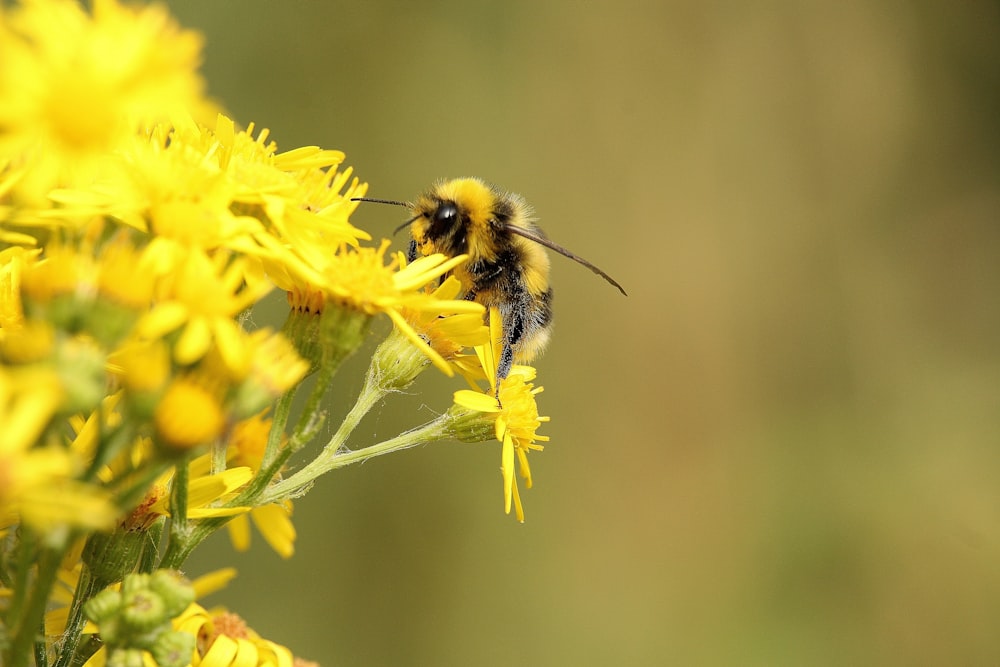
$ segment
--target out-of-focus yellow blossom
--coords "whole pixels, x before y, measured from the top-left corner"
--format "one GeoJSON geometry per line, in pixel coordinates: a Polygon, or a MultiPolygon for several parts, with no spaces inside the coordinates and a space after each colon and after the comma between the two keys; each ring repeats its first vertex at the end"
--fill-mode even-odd
{"type": "Polygon", "coordinates": [[[0,421],[4,426],[4,437],[0,439],[0,528],[21,522],[43,532],[63,526],[71,526],[90,529],[106,529],[113,525],[118,513],[107,492],[98,487],[78,482],[74,478],[82,464],[71,451],[55,441],[48,443],[40,442],[40,438],[63,399],[63,392],[57,377],[49,371],[27,368],[16,370],[0,370],[0,421]]]}
{"type": "Polygon", "coordinates": [[[225,413],[216,395],[198,383],[186,378],[176,378],[168,387],[155,410],[153,417],[157,435],[157,442],[163,444],[168,450],[181,452],[197,446],[210,444],[220,435],[225,424],[225,413]]]}
{"type": "Polygon", "coordinates": [[[24,318],[21,297],[21,287],[23,270],[27,262],[35,261],[41,250],[30,250],[15,246],[0,251],[0,339],[23,324],[24,318]]]}
{"type": "MultiPolygon", "coordinates": [[[[283,558],[289,558],[294,554],[295,528],[291,520],[292,508],[291,500],[254,507],[249,513],[234,517],[226,526],[234,548],[238,551],[249,550],[251,539],[250,522],[254,524],[261,533],[267,543],[283,558]]],[[[258,414],[237,424],[232,431],[227,459],[230,464],[249,467],[256,473],[259,469],[273,421],[258,414]]]]}
{"type": "Polygon", "coordinates": [[[180,329],[180,335],[173,347],[175,360],[182,365],[194,363],[202,358],[214,342],[223,358],[233,367],[245,363],[239,358],[242,348],[239,340],[245,333],[234,318],[252,305],[271,289],[272,285],[243,258],[229,258],[221,254],[211,257],[200,251],[192,250],[170,275],[164,276],[160,284],[160,300],[137,324],[137,334],[144,338],[158,338],[180,329]]]}
{"type": "Polygon", "coordinates": [[[43,205],[46,193],[54,187],[90,182],[105,154],[142,125],[168,118],[180,110],[204,110],[209,106],[202,99],[203,82],[197,71],[201,57],[201,38],[196,33],[180,29],[162,6],[131,7],[112,0],[95,0],[91,15],[80,3],[69,0],[34,0],[1,10],[0,17],[0,151],[0,155],[16,156],[19,181],[13,188],[16,200],[43,205]]]}

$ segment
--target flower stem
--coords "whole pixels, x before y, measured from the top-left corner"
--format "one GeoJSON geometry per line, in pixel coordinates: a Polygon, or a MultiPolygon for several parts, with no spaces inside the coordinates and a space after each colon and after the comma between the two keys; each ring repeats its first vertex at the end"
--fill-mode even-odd
{"type": "Polygon", "coordinates": [[[376,457],[431,442],[447,438],[449,434],[449,417],[445,414],[426,424],[381,443],[357,450],[339,450],[339,441],[340,430],[316,459],[290,477],[269,487],[259,500],[260,504],[275,502],[295,495],[322,475],[333,470],[376,457]]]}
{"type": "Polygon", "coordinates": [[[83,567],[78,581],[64,634],[64,640],[55,663],[53,667],[68,667],[74,663],[74,657],[77,651],[81,637],[81,633],[86,621],[83,611],[83,606],[100,588],[88,567],[83,567]]]}
{"type": "Polygon", "coordinates": [[[69,542],[68,538],[61,547],[43,547],[39,553],[37,574],[31,592],[26,600],[26,604],[12,629],[8,654],[10,667],[27,667],[29,658],[34,654],[33,647],[39,631],[43,624],[44,614],[52,587],[55,581],[60,562],[69,542]]]}

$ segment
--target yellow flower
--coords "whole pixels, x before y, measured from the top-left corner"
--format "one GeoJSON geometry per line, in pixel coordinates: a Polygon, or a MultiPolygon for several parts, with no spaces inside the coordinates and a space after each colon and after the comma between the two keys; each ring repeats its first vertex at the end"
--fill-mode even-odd
{"type": "MultiPolygon", "coordinates": [[[[204,454],[188,462],[187,515],[188,519],[199,519],[236,516],[250,510],[246,507],[221,507],[246,486],[253,476],[251,469],[245,466],[236,466],[215,474],[211,473],[211,454],[204,454]]],[[[142,500],[120,523],[124,529],[134,531],[147,529],[162,516],[170,516],[170,495],[176,468],[171,467],[150,484],[142,500]]],[[[108,482],[148,463],[152,457],[150,444],[144,440],[135,443],[125,455],[131,459],[131,465],[110,466],[101,471],[100,477],[103,481],[108,482]]]]}
{"type": "Polygon", "coordinates": [[[483,419],[492,419],[496,439],[502,443],[501,464],[505,512],[509,514],[513,504],[518,520],[523,522],[524,514],[515,477],[514,463],[516,456],[526,488],[531,488],[532,480],[527,455],[530,450],[542,451],[543,446],[537,443],[548,441],[548,436],[538,435],[536,431],[542,423],[549,421],[548,417],[539,416],[535,396],[544,389],[534,386],[535,369],[527,366],[514,366],[508,376],[496,387],[496,373],[501,336],[499,315],[495,309],[491,309],[490,316],[492,345],[476,347],[477,355],[481,362],[486,376],[490,379],[491,388],[487,391],[463,390],[455,392],[454,401],[457,406],[483,415],[483,419]]]}
{"type": "Polygon", "coordinates": [[[195,382],[181,377],[173,381],[164,393],[153,415],[159,442],[171,450],[182,451],[201,445],[209,444],[220,435],[225,424],[225,414],[219,400],[211,392],[195,382]]]}
{"type": "Polygon", "coordinates": [[[214,342],[223,358],[234,366],[244,363],[239,357],[242,348],[238,339],[245,335],[234,318],[264,296],[273,287],[243,258],[229,258],[222,254],[211,257],[199,250],[191,250],[170,275],[164,276],[161,299],[138,323],[137,332],[142,337],[155,339],[183,327],[174,347],[174,359],[182,365],[194,363],[203,357],[214,342]]]}
{"type": "Polygon", "coordinates": [[[73,246],[58,244],[51,244],[46,248],[44,257],[23,267],[22,272],[22,291],[26,301],[47,304],[59,297],[66,297],[78,294],[89,294],[92,290],[97,273],[93,258],[73,246]]]}
{"type": "Polygon", "coordinates": [[[97,266],[96,287],[98,294],[114,303],[137,311],[147,309],[153,298],[156,284],[156,277],[146,257],[146,250],[135,247],[122,236],[103,247],[98,256],[97,266]]]}
{"type": "Polygon", "coordinates": [[[21,299],[21,290],[22,274],[27,263],[35,261],[41,251],[37,250],[29,250],[18,247],[11,247],[0,251],[0,338],[10,331],[18,328],[24,323],[24,317],[21,299]]]}
{"type": "Polygon", "coordinates": [[[398,330],[446,374],[451,375],[452,371],[441,357],[414,329],[403,313],[404,308],[409,314],[410,319],[431,318],[446,314],[475,312],[478,306],[467,301],[444,300],[423,291],[424,287],[466,260],[466,254],[451,258],[438,254],[422,257],[407,265],[400,252],[387,265],[384,258],[390,242],[384,239],[379,248],[342,249],[336,254],[323,258],[320,283],[278,284],[291,292],[290,299],[293,303],[308,304],[310,308],[317,308],[316,291],[322,292],[325,303],[368,315],[382,312],[388,315],[398,330]]]}
{"type": "Polygon", "coordinates": [[[200,667],[293,667],[293,655],[289,649],[261,637],[246,625],[238,615],[222,610],[209,611],[193,603],[173,624],[175,629],[195,636],[198,640],[191,664],[200,667]]]}
{"type": "Polygon", "coordinates": [[[256,330],[232,341],[232,346],[239,351],[226,361],[228,374],[237,386],[237,396],[233,408],[239,417],[256,412],[293,387],[305,376],[309,369],[309,364],[301,358],[290,341],[284,335],[265,328],[256,330]]]}
{"type": "Polygon", "coordinates": [[[123,387],[133,393],[142,395],[151,394],[157,397],[159,392],[170,377],[171,370],[169,349],[163,340],[149,340],[145,341],[129,341],[123,344],[109,356],[109,370],[119,377],[123,387]]]}
{"type": "Polygon", "coordinates": [[[95,0],[91,17],[79,3],[68,0],[31,0],[0,13],[0,128],[0,155],[22,155],[32,166],[18,186],[22,197],[39,201],[52,186],[85,181],[94,171],[98,158],[141,124],[166,118],[176,111],[208,106],[201,98],[203,83],[196,71],[200,60],[201,38],[193,32],[180,29],[162,6],[126,7],[113,0],[95,0]]]}
{"type": "Polygon", "coordinates": [[[0,527],[23,523],[42,531],[54,530],[64,525],[101,530],[112,527],[118,512],[106,491],[96,486],[80,482],[73,479],[83,464],[71,451],[56,443],[48,444],[39,441],[50,420],[61,403],[63,394],[58,379],[51,372],[32,369],[0,372],[0,421],[4,426],[4,436],[0,440],[0,527]]]}
{"type": "MultiPolygon", "coordinates": [[[[422,310],[405,307],[401,309],[401,314],[419,336],[445,361],[454,361],[462,349],[486,344],[489,339],[489,330],[483,323],[483,315],[485,311],[482,305],[473,301],[459,298],[462,291],[460,280],[450,275],[443,283],[430,292],[430,296],[439,308],[422,310]]],[[[398,259],[405,265],[401,252],[398,259]]]]}
{"type": "Polygon", "coordinates": [[[336,171],[344,158],[343,152],[306,147],[278,154],[274,142],[268,142],[266,128],[253,137],[253,124],[245,131],[237,131],[232,120],[219,114],[213,130],[197,125],[189,116],[174,114],[171,125],[160,124],[148,132],[135,134],[108,158],[102,177],[84,189],[53,191],[51,198],[63,206],[57,212],[65,217],[109,216],[141,231],[146,231],[185,247],[196,247],[211,251],[223,248],[260,259],[275,276],[314,276],[310,264],[344,244],[356,246],[359,240],[371,237],[353,226],[347,220],[358,204],[350,199],[364,194],[366,188],[355,179],[349,183],[351,170],[336,171]]]}
{"type": "MultiPolygon", "coordinates": [[[[255,507],[246,515],[237,516],[226,525],[234,548],[241,552],[249,549],[251,540],[250,521],[256,526],[268,544],[283,558],[289,558],[294,554],[295,528],[291,521],[292,505],[291,500],[255,507]]],[[[273,420],[264,418],[261,413],[237,424],[233,429],[227,459],[230,464],[247,466],[256,473],[259,469],[273,420]]]]}
{"type": "MultiPolygon", "coordinates": [[[[211,454],[205,454],[196,458],[188,464],[188,483],[187,516],[191,519],[197,519],[234,516],[247,512],[249,508],[243,507],[220,507],[227,501],[233,498],[254,476],[250,468],[243,466],[230,468],[217,474],[211,474],[211,454]]],[[[148,496],[153,502],[144,503],[150,516],[170,515],[169,502],[169,487],[173,482],[174,470],[172,469],[159,478],[152,487],[148,496]]]]}

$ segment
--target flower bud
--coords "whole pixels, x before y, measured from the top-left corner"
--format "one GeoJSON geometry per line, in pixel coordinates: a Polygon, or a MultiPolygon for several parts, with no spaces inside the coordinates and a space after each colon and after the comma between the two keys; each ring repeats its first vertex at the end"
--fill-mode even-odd
{"type": "Polygon", "coordinates": [[[196,638],[193,634],[177,631],[169,631],[161,634],[154,643],[150,650],[158,667],[185,667],[190,664],[196,643],[196,638]]]}

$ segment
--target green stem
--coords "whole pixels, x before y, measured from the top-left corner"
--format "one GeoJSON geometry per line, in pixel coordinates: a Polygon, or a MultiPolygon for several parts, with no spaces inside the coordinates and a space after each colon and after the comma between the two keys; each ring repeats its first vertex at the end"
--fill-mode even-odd
{"type": "Polygon", "coordinates": [[[431,442],[444,439],[449,436],[449,416],[445,414],[422,426],[378,444],[357,450],[339,451],[336,435],[320,455],[304,468],[288,478],[269,487],[259,500],[259,505],[278,501],[293,496],[323,474],[345,466],[365,461],[372,458],[431,442]]]}
{"type": "Polygon", "coordinates": [[[17,561],[14,571],[14,581],[10,588],[13,593],[6,612],[6,620],[9,627],[15,625],[17,619],[21,617],[26,603],[34,566],[37,556],[37,546],[33,539],[33,534],[24,530],[17,548],[17,561]]]}
{"type": "Polygon", "coordinates": [[[297,387],[282,395],[275,404],[272,423],[261,464],[261,468],[266,468],[273,461],[280,451],[282,436],[289,418],[292,403],[297,387]]]}
{"type": "MultiPolygon", "coordinates": [[[[290,444],[294,449],[298,449],[308,441],[304,434],[315,431],[314,424],[322,413],[320,406],[321,402],[332,382],[334,376],[339,368],[339,364],[327,364],[320,368],[311,391],[298,422],[290,438],[290,444]]],[[[283,429],[278,433],[279,439],[283,429]]],[[[276,430],[272,428],[272,435],[276,430]]]]}
{"type": "MultiPolygon", "coordinates": [[[[191,533],[187,519],[188,467],[185,461],[176,466],[172,485],[170,505],[170,525],[167,548],[167,552],[171,552],[175,548],[184,544],[188,539],[191,533]]],[[[180,567],[178,566],[164,565],[161,559],[161,567],[180,567]]]]}
{"type": "MultiPolygon", "coordinates": [[[[284,489],[297,490],[309,484],[321,475],[329,470],[329,464],[361,420],[381,398],[385,396],[385,391],[374,391],[366,384],[356,403],[345,417],[337,431],[321,452],[310,462],[291,476],[271,487],[269,491],[263,495],[265,499],[276,495],[275,489],[284,489]]],[[[292,493],[282,493],[276,497],[284,497],[292,493]]],[[[262,499],[261,504],[268,502],[262,499]]]]}
{"type": "Polygon", "coordinates": [[[29,659],[33,653],[33,648],[38,635],[38,628],[43,626],[45,611],[51,591],[57,575],[59,565],[66,548],[62,546],[58,548],[43,548],[38,559],[38,571],[32,591],[28,597],[22,614],[13,627],[9,647],[10,667],[27,667],[29,659]]]}
{"type": "MultiPolygon", "coordinates": [[[[48,658],[46,642],[42,639],[34,643],[35,657],[35,667],[48,667],[48,658]]],[[[45,636],[44,617],[41,626],[39,629],[39,637],[44,638],[45,636]]]]}
{"type": "Polygon", "coordinates": [[[77,651],[81,638],[81,634],[86,621],[83,611],[84,604],[98,592],[99,587],[88,567],[83,567],[78,581],[64,634],[64,640],[55,663],[53,667],[67,667],[74,664],[74,657],[77,651]]]}

